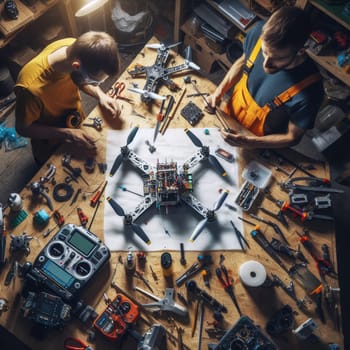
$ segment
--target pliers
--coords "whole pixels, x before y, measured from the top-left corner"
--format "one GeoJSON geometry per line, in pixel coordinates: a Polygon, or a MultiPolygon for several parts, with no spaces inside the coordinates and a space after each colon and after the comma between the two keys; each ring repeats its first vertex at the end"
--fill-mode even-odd
{"type": "Polygon", "coordinates": [[[93,348],[81,340],[77,338],[73,337],[69,337],[64,340],[64,348],[70,350],[93,350],[93,348]]]}
{"type": "Polygon", "coordinates": [[[232,280],[229,278],[227,270],[225,266],[223,265],[219,265],[221,266],[216,268],[216,274],[224,289],[229,295],[231,298],[240,316],[242,316],[242,313],[238,304],[235,294],[234,295],[232,280]]]}

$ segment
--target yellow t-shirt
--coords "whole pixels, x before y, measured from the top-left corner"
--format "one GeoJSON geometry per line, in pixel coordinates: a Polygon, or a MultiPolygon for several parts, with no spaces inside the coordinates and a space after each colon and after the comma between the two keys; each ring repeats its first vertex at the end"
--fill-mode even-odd
{"type": "Polygon", "coordinates": [[[47,125],[64,126],[64,116],[71,111],[76,110],[85,118],[81,105],[81,98],[79,89],[72,80],[69,74],[64,74],[54,71],[48,63],[48,56],[53,52],[63,47],[71,45],[76,39],[74,38],[66,38],[54,42],[50,44],[40,53],[25,65],[20,72],[15,86],[16,100],[16,121],[26,127],[35,122],[47,125]]]}

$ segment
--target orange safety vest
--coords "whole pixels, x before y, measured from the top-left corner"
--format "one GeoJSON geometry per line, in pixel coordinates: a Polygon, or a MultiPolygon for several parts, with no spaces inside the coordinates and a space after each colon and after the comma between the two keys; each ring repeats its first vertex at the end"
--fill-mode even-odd
{"type": "Polygon", "coordinates": [[[259,106],[251,95],[248,89],[248,74],[251,70],[261,48],[261,38],[259,38],[250,56],[245,65],[242,77],[235,86],[230,100],[228,104],[228,114],[233,115],[238,121],[242,125],[253,133],[258,136],[264,136],[264,126],[268,115],[273,108],[278,107],[282,105],[305,88],[318,81],[321,77],[319,73],[312,74],[296,84],[290,87],[272,100],[271,103],[267,103],[262,107],[259,106]]]}

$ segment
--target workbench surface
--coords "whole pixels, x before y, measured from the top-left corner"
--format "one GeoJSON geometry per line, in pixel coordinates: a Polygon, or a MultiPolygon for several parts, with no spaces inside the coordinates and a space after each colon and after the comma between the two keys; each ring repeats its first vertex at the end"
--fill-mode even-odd
{"type": "MultiPolygon", "coordinates": [[[[238,270],[242,263],[251,260],[258,261],[264,265],[270,278],[272,273],[278,275],[285,284],[289,285],[291,278],[252,238],[250,234],[254,227],[245,222],[245,236],[250,246],[246,251],[227,251],[223,246],[222,251],[204,252],[185,252],[186,266],[180,265],[180,251],[172,251],[173,269],[171,276],[164,278],[160,262],[161,251],[146,253],[145,267],[140,267],[156,295],[162,298],[165,288],[171,288],[187,297],[186,286],[176,287],[175,280],[196,261],[199,254],[210,254],[213,262],[209,267],[209,287],[205,285],[201,273],[193,277],[199,287],[226,306],[228,310],[219,328],[229,329],[239,320],[239,315],[232,301],[219,282],[214,271],[221,261],[233,279],[234,289],[242,314],[248,317],[265,332],[266,324],[278,310],[288,303],[294,311],[293,330],[309,318],[313,319],[319,327],[313,332],[320,340],[315,343],[299,339],[291,330],[279,336],[271,337],[280,349],[328,349],[328,343],[338,343],[342,349],[343,339],[339,303],[337,315],[329,311],[324,300],[322,304],[325,319],[323,323],[317,313],[315,299],[304,311],[299,309],[294,301],[279,287],[245,287],[238,278],[238,270]],[[151,269],[158,279],[153,279],[151,269]]],[[[29,215],[17,228],[11,229],[7,224],[7,263],[0,276],[0,297],[7,299],[9,310],[0,315],[0,324],[33,349],[43,349],[47,350],[62,349],[64,338],[73,336],[86,341],[92,323],[85,324],[74,318],[61,330],[50,330],[40,339],[32,335],[32,324],[21,315],[20,308],[24,299],[20,296],[22,281],[18,276],[8,287],[3,284],[12,262],[16,259],[21,264],[27,261],[33,262],[38,254],[58,229],[54,229],[48,237],[43,236],[46,231],[55,227],[55,220],[51,217],[47,227],[39,229],[33,226],[33,215],[43,208],[53,216],[44,199],[33,200],[31,190],[25,187],[21,193],[24,209],[29,215]],[[33,237],[30,243],[30,252],[28,256],[21,252],[10,255],[9,248],[12,235],[20,235],[24,232],[33,237]]],[[[100,314],[105,308],[104,295],[113,300],[117,292],[111,286],[112,281],[118,286],[121,292],[141,303],[147,303],[151,300],[133,289],[134,285],[148,291],[147,286],[139,279],[127,277],[122,261],[126,260],[127,252],[112,252],[108,263],[80,296],[100,314]]],[[[72,154],[72,164],[83,169],[83,175],[90,186],[81,181],[71,183],[75,192],[80,188],[81,192],[74,204],[53,202],[53,206],[65,217],[65,223],[79,224],[76,208],[81,207],[88,218],[92,218],[95,209],[90,206],[91,193],[105,180],[109,170],[104,174],[96,167],[92,174],[84,171],[85,157],[65,145],[51,157],[47,162],[56,166],[55,183],[63,182],[67,174],[62,171],[61,161],[64,154],[72,154]]],[[[114,119],[103,115],[98,105],[88,117],[104,117],[103,131],[99,131],[85,126],[98,140],[98,152],[97,163],[105,162],[106,147],[105,142],[107,129],[121,130],[136,126],[154,128],[160,102],[153,103],[148,107],[141,103],[140,96],[125,90],[122,94],[134,100],[134,105],[121,100],[122,114],[120,118],[114,119]],[[146,118],[135,115],[135,111],[146,118]]],[[[300,245],[298,233],[302,234],[304,227],[308,230],[310,239],[321,257],[321,246],[326,243],[329,247],[331,259],[337,271],[334,226],[333,221],[315,220],[302,222],[297,218],[287,215],[289,229],[284,228],[275,218],[269,217],[256,208],[262,206],[276,213],[279,209],[261,193],[250,212],[271,220],[279,225],[294,250],[300,245]]],[[[141,309],[141,318],[134,327],[142,334],[154,323],[161,323],[167,330],[167,349],[197,349],[199,316],[193,338],[192,331],[197,301],[188,303],[189,319],[185,321],[166,315],[154,315],[141,309]],[[178,332],[182,331],[183,346],[178,346],[178,332]]],[[[181,87],[187,90],[169,127],[174,128],[192,127],[180,116],[180,110],[191,100],[201,107],[206,105],[201,97],[187,98],[186,94],[195,93],[192,84],[185,84],[183,77],[188,75],[195,79],[201,92],[214,92],[215,85],[195,72],[185,72],[172,79],[181,87]]],[[[272,171],[272,178],[269,188],[273,196],[284,201],[288,200],[288,194],[280,189],[279,182],[288,180],[286,172],[290,172],[295,168],[287,163],[280,164],[284,172],[259,157],[260,151],[238,150],[240,171],[251,161],[256,159],[272,171]]],[[[312,161],[290,150],[278,151],[296,164],[313,165],[312,174],[322,178],[330,178],[327,164],[312,161]]],[[[128,335],[118,347],[96,332],[95,341],[89,344],[95,349],[136,349],[138,343],[128,335]]],[[[218,339],[210,338],[207,330],[215,327],[212,309],[205,307],[201,349],[207,349],[207,343],[217,343],[218,339]]],[[[96,216],[90,230],[103,240],[103,211],[108,193],[104,193],[96,216]]],[[[138,64],[153,65],[157,50],[144,48],[136,57],[127,70],[138,64]]],[[[204,116],[195,127],[223,127],[216,117],[204,112],[204,116]]],[[[143,89],[145,78],[132,79],[126,71],[118,78],[128,86],[136,82],[143,89]]],[[[309,253],[301,246],[302,251],[309,262],[309,270],[319,278],[315,262],[309,253]]],[[[295,293],[299,300],[308,293],[294,279],[295,293]]],[[[274,236],[272,228],[264,223],[259,223],[261,231],[270,239],[274,236]]],[[[45,164],[30,182],[38,181],[46,173],[48,168],[45,164]]],[[[183,58],[173,53],[169,66],[183,63],[183,58]]],[[[326,276],[326,280],[332,288],[338,287],[338,279],[326,276]]],[[[158,93],[166,95],[171,92],[163,85],[158,93]]],[[[181,97],[182,90],[172,93],[176,101],[181,97]]],[[[50,182],[46,184],[50,197],[54,186],[50,182]]],[[[292,261],[282,257],[283,262],[290,268],[292,261]]],[[[292,177],[306,175],[297,170],[292,177]]],[[[244,218],[256,222],[245,212],[244,218]]],[[[235,122],[228,120],[231,127],[236,128],[235,122]]],[[[175,294],[175,302],[181,303],[175,294]]],[[[307,300],[311,301],[313,297],[309,295],[307,300]]],[[[242,184],[241,176],[237,181],[242,184]]]]}

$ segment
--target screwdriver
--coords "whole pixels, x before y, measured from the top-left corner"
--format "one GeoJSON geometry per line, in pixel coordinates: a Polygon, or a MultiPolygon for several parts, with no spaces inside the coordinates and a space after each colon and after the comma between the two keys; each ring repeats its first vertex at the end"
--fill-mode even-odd
{"type": "Polygon", "coordinates": [[[90,206],[94,208],[100,199],[100,198],[104,191],[108,182],[107,180],[106,180],[103,185],[100,191],[99,189],[93,196],[90,201],[90,206]]]}
{"type": "Polygon", "coordinates": [[[77,210],[78,215],[80,222],[83,227],[85,227],[88,221],[88,218],[84,213],[81,208],[78,207],[77,210]]]}
{"type": "Polygon", "coordinates": [[[144,197],[142,194],[138,193],[128,189],[128,188],[125,187],[127,186],[121,185],[117,186],[122,190],[136,195],[142,197],[144,197]]]}

